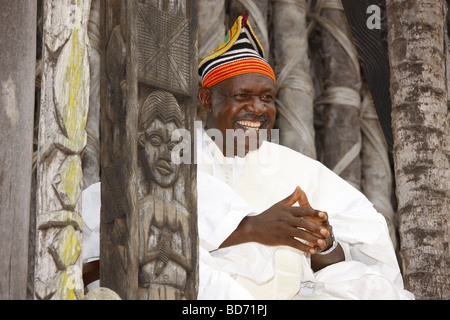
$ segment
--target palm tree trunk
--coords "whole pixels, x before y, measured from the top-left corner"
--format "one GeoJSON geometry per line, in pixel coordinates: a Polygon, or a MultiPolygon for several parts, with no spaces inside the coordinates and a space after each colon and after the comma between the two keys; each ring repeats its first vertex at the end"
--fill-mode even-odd
{"type": "Polygon", "coordinates": [[[401,0],[388,0],[386,4],[389,36],[389,56],[391,71],[392,122],[394,141],[394,165],[400,229],[401,254],[406,288],[414,293],[418,299],[450,299],[450,270],[449,261],[450,253],[449,238],[450,196],[449,131],[447,106],[446,67],[444,44],[444,28],[446,28],[446,16],[445,1],[401,0]]]}

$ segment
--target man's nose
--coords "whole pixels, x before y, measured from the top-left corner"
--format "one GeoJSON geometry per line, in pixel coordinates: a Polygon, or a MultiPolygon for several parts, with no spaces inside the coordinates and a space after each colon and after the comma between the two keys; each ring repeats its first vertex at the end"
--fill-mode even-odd
{"type": "Polygon", "coordinates": [[[266,107],[259,95],[254,95],[253,97],[252,95],[247,105],[246,111],[255,113],[256,115],[260,115],[262,114],[266,111],[266,107]]]}

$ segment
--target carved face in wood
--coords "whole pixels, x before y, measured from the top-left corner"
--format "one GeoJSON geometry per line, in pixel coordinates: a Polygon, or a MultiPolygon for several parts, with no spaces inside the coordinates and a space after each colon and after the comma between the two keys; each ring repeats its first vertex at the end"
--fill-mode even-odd
{"type": "Polygon", "coordinates": [[[181,127],[182,120],[180,108],[175,98],[171,93],[163,91],[156,91],[151,93],[142,106],[140,118],[139,131],[140,160],[147,178],[164,188],[170,187],[177,181],[179,173],[179,165],[175,164],[171,159],[171,154],[173,149],[178,143],[178,141],[172,141],[172,133],[181,127]]]}
{"type": "MultiPolygon", "coordinates": [[[[262,74],[250,73],[232,77],[223,81],[208,89],[202,87],[199,91],[199,97],[200,101],[207,112],[207,116],[206,125],[208,129],[212,128],[219,129],[223,136],[224,145],[222,150],[225,151],[226,135],[226,131],[231,129],[235,132],[240,129],[251,139],[258,139],[256,146],[259,147],[262,142],[259,138],[260,130],[265,129],[269,131],[273,128],[276,114],[275,100],[275,84],[271,78],[262,74]]],[[[228,146],[234,150],[234,155],[238,155],[239,151],[244,147],[246,152],[252,149],[248,139],[244,140],[245,145],[241,146],[235,140],[233,146],[228,146]]]]}

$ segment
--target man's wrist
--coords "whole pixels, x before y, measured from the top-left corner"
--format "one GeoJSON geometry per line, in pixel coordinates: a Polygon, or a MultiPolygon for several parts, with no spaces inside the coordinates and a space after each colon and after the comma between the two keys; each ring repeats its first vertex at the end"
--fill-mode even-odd
{"type": "Polygon", "coordinates": [[[316,254],[321,255],[326,255],[334,251],[338,245],[338,243],[335,238],[333,232],[332,234],[331,232],[330,237],[332,241],[331,245],[326,248],[323,249],[323,250],[316,252],[316,254]]]}

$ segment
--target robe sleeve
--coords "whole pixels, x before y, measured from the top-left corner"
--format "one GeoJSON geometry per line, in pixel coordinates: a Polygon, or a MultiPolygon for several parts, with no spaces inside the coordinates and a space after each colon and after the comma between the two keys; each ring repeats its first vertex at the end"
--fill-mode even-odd
{"type": "Polygon", "coordinates": [[[251,294],[236,281],[226,272],[222,271],[208,251],[200,246],[199,251],[200,255],[199,264],[199,283],[198,300],[253,300],[254,298],[251,294]]]}
{"type": "Polygon", "coordinates": [[[241,198],[226,184],[206,173],[198,171],[198,183],[197,187],[198,193],[198,222],[200,245],[208,251],[216,251],[219,247],[237,227],[243,218],[249,215],[256,214],[256,211],[251,207],[241,198]]]}

